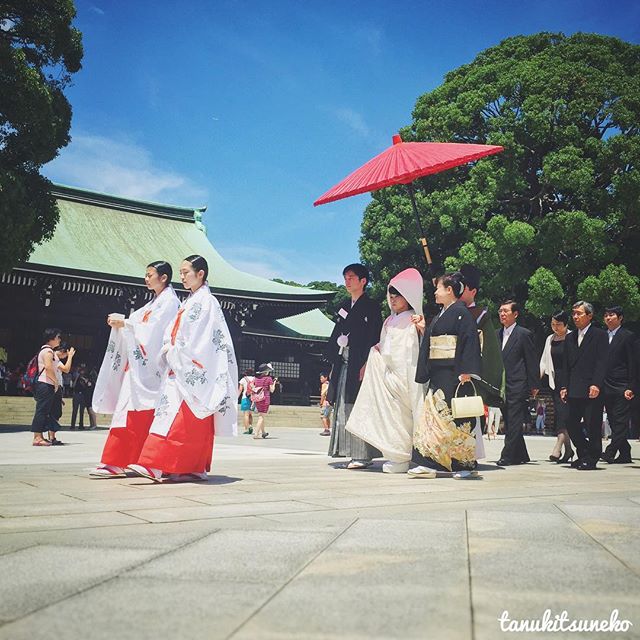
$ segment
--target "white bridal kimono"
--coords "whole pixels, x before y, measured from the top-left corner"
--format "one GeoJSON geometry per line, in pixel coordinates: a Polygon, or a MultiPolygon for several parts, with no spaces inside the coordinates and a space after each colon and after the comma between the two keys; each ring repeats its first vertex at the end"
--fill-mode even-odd
{"type": "Polygon", "coordinates": [[[165,329],[175,317],[180,303],[172,287],[168,286],[148,303],[130,315],[123,328],[112,328],[107,348],[94,390],[92,406],[97,413],[113,414],[111,428],[126,427],[128,411],[153,410],[167,365],[160,357],[165,329]]]}
{"type": "Polygon", "coordinates": [[[168,325],[164,335],[163,358],[167,362],[169,370],[165,376],[163,386],[155,408],[155,415],[149,434],[164,436],[168,434],[183,401],[197,419],[203,419],[214,415],[215,436],[237,435],[237,403],[238,375],[235,353],[230,333],[220,305],[206,283],[183,302],[174,321],[168,325]]]}
{"type": "Polygon", "coordinates": [[[367,362],[363,381],[346,426],[347,430],[381,451],[384,457],[393,462],[408,462],[411,458],[414,426],[422,419],[424,396],[422,385],[415,382],[415,374],[419,351],[419,337],[416,327],[411,321],[412,314],[422,314],[422,298],[423,282],[418,270],[408,268],[391,280],[388,286],[396,288],[414,309],[389,316],[383,325],[379,344],[371,348],[367,362]]]}

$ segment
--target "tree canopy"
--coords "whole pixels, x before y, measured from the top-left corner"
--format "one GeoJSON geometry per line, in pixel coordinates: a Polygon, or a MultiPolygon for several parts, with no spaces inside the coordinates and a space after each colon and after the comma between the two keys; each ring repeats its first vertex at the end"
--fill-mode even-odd
{"type": "Polygon", "coordinates": [[[18,263],[27,259],[34,245],[52,236],[59,216],[56,202],[50,193],[51,183],[39,173],[41,166],[55,158],[61,148],[68,144],[71,119],[71,107],[64,94],[73,74],[80,69],[83,51],[80,32],[71,25],[76,12],[72,0],[0,0],[0,223],[4,232],[0,237],[0,271],[8,271],[18,263]]]}
{"type": "MultiPolygon", "coordinates": [[[[504,145],[502,154],[415,181],[416,197],[432,252],[447,270],[472,262],[482,271],[482,295],[496,302],[510,295],[525,303],[527,311],[539,319],[583,296],[599,305],[623,304],[627,319],[640,318],[639,261],[636,253],[640,247],[640,47],[612,37],[580,33],[567,37],[561,34],[541,33],[512,37],[478,55],[474,61],[448,73],[441,86],[417,99],[412,123],[402,131],[403,140],[482,143],[504,145]]],[[[363,218],[360,248],[363,261],[371,268],[379,296],[391,276],[410,265],[425,271],[409,200],[403,187],[394,187],[375,192],[363,218]]]]}

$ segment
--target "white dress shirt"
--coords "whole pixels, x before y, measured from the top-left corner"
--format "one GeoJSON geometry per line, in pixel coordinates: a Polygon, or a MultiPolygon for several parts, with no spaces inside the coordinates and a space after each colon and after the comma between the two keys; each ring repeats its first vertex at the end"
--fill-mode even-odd
{"type": "Polygon", "coordinates": [[[578,341],[578,346],[580,346],[582,342],[584,337],[589,329],[591,325],[591,323],[584,328],[585,329],[580,329],[578,332],[577,343],[578,341]]]}
{"type": "Polygon", "coordinates": [[[515,321],[513,324],[508,327],[504,327],[503,330],[502,344],[502,348],[503,350],[508,340],[516,325],[515,321]]]}
{"type": "Polygon", "coordinates": [[[612,341],[617,332],[620,328],[620,326],[613,330],[608,330],[608,339],[610,345],[612,341]]]}

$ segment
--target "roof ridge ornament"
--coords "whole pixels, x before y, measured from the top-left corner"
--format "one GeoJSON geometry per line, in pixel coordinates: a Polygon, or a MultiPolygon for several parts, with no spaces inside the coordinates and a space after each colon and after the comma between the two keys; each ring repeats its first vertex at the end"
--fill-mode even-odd
{"type": "Polygon", "coordinates": [[[207,207],[202,207],[204,208],[194,210],[193,219],[194,217],[195,226],[207,236],[207,230],[206,225],[202,222],[203,214],[207,207]]]}

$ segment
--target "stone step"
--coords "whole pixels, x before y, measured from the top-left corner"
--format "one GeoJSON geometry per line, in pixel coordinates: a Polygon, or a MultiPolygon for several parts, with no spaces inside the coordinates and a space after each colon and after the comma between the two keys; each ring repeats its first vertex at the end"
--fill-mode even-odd
{"type": "MultiPolygon", "coordinates": [[[[316,428],[321,428],[319,407],[310,406],[271,405],[269,419],[274,421],[279,426],[303,427],[316,428]]],[[[31,397],[0,396],[0,425],[27,425],[31,424],[35,408],[35,400],[31,397]]],[[[72,410],[72,398],[65,398],[65,403],[60,424],[64,426],[70,425],[72,410]]],[[[99,426],[109,426],[112,416],[98,413],[97,420],[99,426]]],[[[88,417],[85,411],[85,425],[88,424],[88,417]]]]}

